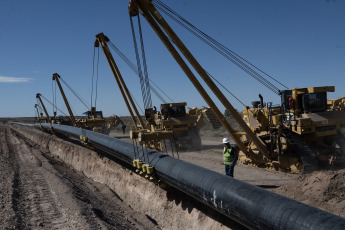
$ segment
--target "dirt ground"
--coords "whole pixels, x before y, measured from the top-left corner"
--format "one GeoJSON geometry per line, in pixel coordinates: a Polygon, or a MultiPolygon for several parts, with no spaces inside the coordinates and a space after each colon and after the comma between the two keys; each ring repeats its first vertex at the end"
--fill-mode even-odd
{"type": "MultiPolygon", "coordinates": [[[[0,124],[0,223],[1,229],[194,229],[245,229],[244,227],[201,206],[196,202],[175,190],[164,190],[143,179],[129,170],[104,157],[100,158],[96,152],[30,128],[0,124]]],[[[294,175],[238,164],[235,168],[235,178],[243,181],[325,210],[344,217],[345,209],[345,170],[331,171],[322,171],[304,175],[294,175]]],[[[178,155],[181,159],[217,172],[224,174],[224,168],[222,164],[222,149],[221,138],[208,137],[203,139],[203,146],[200,151],[190,152],[181,150],[178,155]]],[[[112,131],[111,136],[131,142],[127,134],[112,131]]]]}
{"type": "Polygon", "coordinates": [[[1,146],[0,161],[0,223],[1,229],[158,229],[157,225],[152,222],[148,217],[143,214],[137,212],[132,209],[120,199],[118,195],[107,186],[89,179],[54,156],[46,149],[32,142],[5,126],[0,124],[0,142],[1,146]]]}
{"type": "Polygon", "coordinates": [[[292,183],[284,185],[276,189],[275,192],[282,195],[301,202],[317,207],[321,209],[335,214],[340,216],[345,217],[345,169],[334,171],[322,171],[314,172],[310,174],[302,175],[298,178],[298,180],[292,183]]]}
{"type": "MultiPolygon", "coordinates": [[[[240,163],[235,166],[234,177],[239,180],[252,184],[290,198],[324,210],[340,216],[345,217],[345,169],[332,171],[319,171],[309,174],[289,174],[251,166],[245,165],[240,163]]],[[[189,162],[220,173],[225,174],[222,162],[222,149],[221,138],[203,137],[202,142],[203,147],[200,151],[194,152],[183,151],[178,154],[181,159],[189,162]]],[[[129,141],[129,137],[118,132],[114,132],[110,134],[124,140],[129,141]]]]}
{"type": "MultiPolygon", "coordinates": [[[[174,156],[186,161],[200,166],[225,175],[225,169],[223,164],[222,166],[223,156],[223,149],[222,138],[202,137],[202,149],[199,151],[193,151],[181,150],[178,155],[175,152],[174,156]]],[[[294,174],[289,174],[245,165],[239,163],[235,166],[234,173],[234,177],[239,180],[271,190],[279,187],[285,184],[293,182],[297,180],[298,175],[294,174]]],[[[132,143],[132,142],[128,135],[113,131],[109,134],[122,140],[132,143]]],[[[171,153],[168,154],[172,155],[171,153]]]]}

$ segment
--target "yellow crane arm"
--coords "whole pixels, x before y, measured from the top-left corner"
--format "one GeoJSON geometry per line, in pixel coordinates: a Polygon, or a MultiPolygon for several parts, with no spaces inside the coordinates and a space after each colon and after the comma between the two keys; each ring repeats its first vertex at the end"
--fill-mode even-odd
{"type": "Polygon", "coordinates": [[[131,16],[136,16],[139,10],[148,22],[180,66],[186,74],[195,87],[199,92],[206,102],[209,105],[216,115],[226,128],[237,144],[244,153],[248,153],[247,149],[242,142],[236,132],[227,121],[195,76],[169,40],[173,41],[180,51],[202,78],[217,97],[233,116],[237,122],[247,135],[249,139],[253,141],[257,147],[259,151],[266,155],[269,154],[268,150],[263,141],[256,136],[247,125],[242,118],[212,80],[175,33],[157,10],[149,0],[130,0],[129,9],[131,16]],[[169,38],[165,35],[169,35],[169,38]]]}
{"type": "Polygon", "coordinates": [[[107,44],[108,39],[103,33],[99,33],[101,34],[96,35],[97,41],[96,39],[95,46],[96,46],[100,45],[105,55],[111,69],[115,78],[117,84],[119,88],[123,98],[130,113],[132,119],[136,127],[138,128],[137,118],[139,122],[141,127],[144,128],[144,124],[142,119],[133,100],[125,83],[121,74],[111,53],[107,44]],[[135,112],[137,119],[135,118],[134,114],[135,112]],[[133,112],[134,109],[134,113],[133,112]]]}
{"type": "Polygon", "coordinates": [[[50,118],[45,106],[41,98],[41,94],[39,93],[37,93],[36,96],[37,100],[38,98],[40,102],[46,115],[47,120],[50,121],[50,118]]]}
{"type": "Polygon", "coordinates": [[[38,109],[38,105],[36,103],[35,106],[37,113],[37,118],[40,123],[41,117],[40,119],[40,114],[38,109]]]}
{"type": "Polygon", "coordinates": [[[59,74],[55,73],[54,72],[52,80],[53,79],[54,80],[55,80],[58,85],[59,88],[64,101],[68,110],[70,115],[70,119],[72,123],[73,126],[77,127],[76,119],[75,118],[72,111],[67,99],[64,92],[59,79],[60,78],[59,74]]]}

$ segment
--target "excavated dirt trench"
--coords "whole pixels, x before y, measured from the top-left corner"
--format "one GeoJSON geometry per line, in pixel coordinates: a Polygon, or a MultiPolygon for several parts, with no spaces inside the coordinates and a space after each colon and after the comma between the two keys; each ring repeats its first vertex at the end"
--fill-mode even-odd
{"type": "Polygon", "coordinates": [[[22,127],[14,125],[0,126],[1,154],[1,181],[5,181],[3,187],[7,189],[0,196],[3,206],[1,216],[5,215],[0,226],[13,227],[12,224],[20,229],[41,227],[46,229],[142,229],[245,229],[244,227],[221,215],[174,188],[162,189],[142,178],[120,163],[99,153],[29,127],[22,127]]]}
{"type": "Polygon", "coordinates": [[[106,185],[94,181],[84,176],[82,172],[76,170],[66,164],[49,150],[49,143],[44,147],[33,141],[34,137],[43,140],[45,135],[39,136],[33,133],[28,134],[17,128],[15,130],[0,124],[0,141],[1,145],[0,160],[0,223],[1,229],[159,229],[159,226],[144,215],[132,209],[122,201],[120,197],[106,185]]]}

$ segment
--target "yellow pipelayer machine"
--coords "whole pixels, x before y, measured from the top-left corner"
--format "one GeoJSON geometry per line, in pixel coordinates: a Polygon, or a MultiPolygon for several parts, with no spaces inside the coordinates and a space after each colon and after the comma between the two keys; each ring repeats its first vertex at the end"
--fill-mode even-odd
{"type": "MultiPolygon", "coordinates": [[[[158,11],[155,6],[165,7],[156,3],[159,1],[143,0],[129,0],[129,12],[132,17],[142,15],[147,21],[204,99],[232,137],[240,151],[241,162],[288,172],[296,172],[313,170],[324,164],[343,164],[345,156],[344,133],[345,121],[344,98],[333,100],[327,100],[327,92],[333,92],[335,87],[322,87],[300,88],[280,91],[276,89],[276,93],[280,93],[282,102],[280,106],[272,106],[272,102],[265,106],[262,99],[258,102],[253,103],[253,108],[246,107],[242,115],[237,112],[205,70],[198,62],[158,11]],[[232,116],[240,128],[240,133],[226,120],[209,95],[181,56],[182,54],[232,116]]],[[[218,45],[214,40],[210,40],[213,44],[218,45]]],[[[219,46],[226,52],[225,46],[219,46]]],[[[253,68],[248,73],[254,73],[253,68]]],[[[246,63],[244,67],[248,70],[246,63]]]]}
{"type": "Polygon", "coordinates": [[[115,78],[117,84],[133,121],[135,127],[130,131],[130,137],[135,140],[137,139],[140,144],[148,148],[155,149],[162,152],[166,152],[166,144],[164,144],[164,140],[169,140],[180,147],[186,147],[194,149],[199,149],[201,146],[201,139],[198,132],[203,125],[203,118],[210,120],[214,127],[219,127],[219,121],[212,116],[213,114],[209,108],[203,108],[201,109],[193,108],[186,112],[186,107],[187,103],[170,103],[162,104],[158,112],[156,108],[149,108],[145,109],[145,123],[144,121],[139,113],[137,108],[112,55],[107,44],[109,40],[103,33],[96,35],[95,47],[101,46],[115,78]]]}

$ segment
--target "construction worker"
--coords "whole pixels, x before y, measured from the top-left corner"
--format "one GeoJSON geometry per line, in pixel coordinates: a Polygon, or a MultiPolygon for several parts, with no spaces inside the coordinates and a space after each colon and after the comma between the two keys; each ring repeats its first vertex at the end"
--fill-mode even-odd
{"type": "Polygon", "coordinates": [[[231,146],[228,138],[223,138],[223,142],[224,146],[223,155],[225,168],[225,172],[227,176],[233,177],[234,169],[238,157],[235,148],[231,146]]]}

